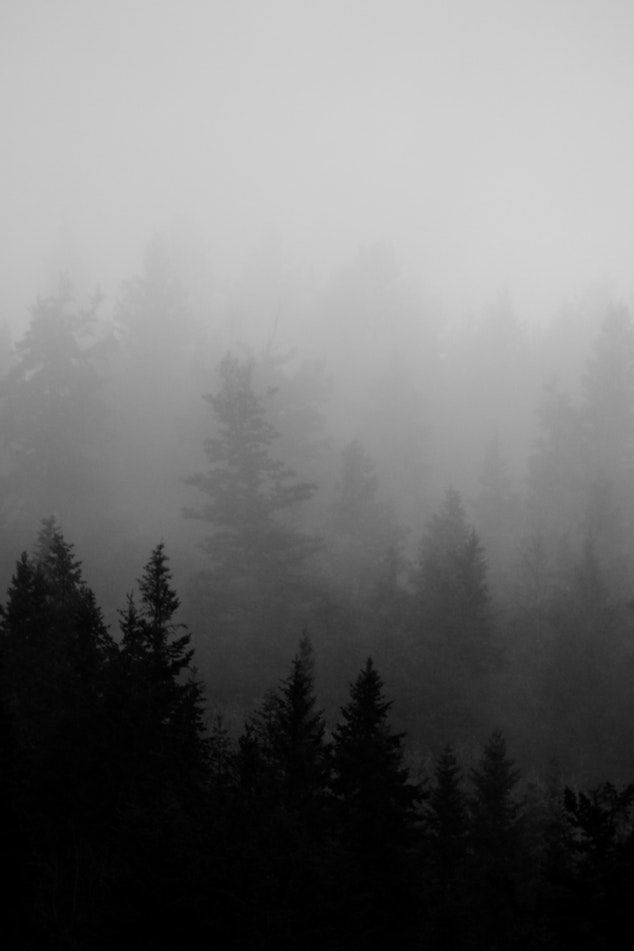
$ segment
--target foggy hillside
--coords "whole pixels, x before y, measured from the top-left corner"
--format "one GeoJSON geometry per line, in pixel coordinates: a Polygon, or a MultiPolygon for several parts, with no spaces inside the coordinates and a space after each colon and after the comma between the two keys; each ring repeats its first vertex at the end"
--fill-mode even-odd
{"type": "Polygon", "coordinates": [[[0,731],[7,851],[15,865],[15,947],[109,947],[124,936],[147,947],[198,946],[199,934],[233,948],[367,948],[377,936],[399,948],[605,948],[624,925],[616,909],[633,875],[634,781],[634,372],[633,10],[625,2],[339,3],[7,2],[0,11],[3,230],[0,245],[0,731]]]}

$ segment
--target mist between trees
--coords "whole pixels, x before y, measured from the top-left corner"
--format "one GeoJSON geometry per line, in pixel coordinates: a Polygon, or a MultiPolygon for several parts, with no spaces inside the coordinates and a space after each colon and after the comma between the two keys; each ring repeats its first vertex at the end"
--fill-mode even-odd
{"type": "Polygon", "coordinates": [[[109,313],[100,295],[81,305],[67,279],[32,307],[28,331],[13,344],[3,335],[0,380],[2,564],[7,593],[1,628],[6,815],[16,816],[7,843],[18,869],[15,908],[36,908],[35,932],[69,946],[126,931],[176,934],[181,921],[172,904],[181,902],[206,937],[236,933],[236,946],[370,947],[375,934],[444,947],[527,946],[564,947],[578,929],[601,938],[619,924],[614,902],[631,875],[633,749],[634,326],[627,308],[594,295],[540,330],[521,327],[506,298],[464,325],[447,328],[405,289],[385,250],[366,252],[313,300],[303,316],[304,349],[287,347],[277,319],[259,348],[230,335],[235,317],[202,320],[162,243],[155,241],[139,274],[125,282],[109,313]],[[226,906],[201,908],[226,877],[226,906]],[[578,897],[593,891],[600,913],[583,911],[578,897]],[[551,906],[544,896],[554,882],[561,893],[551,906]],[[508,736],[524,780],[506,754],[508,736]],[[529,944],[535,927],[551,944],[529,944]]]}
{"type": "Polygon", "coordinates": [[[634,551],[634,330],[629,310],[595,291],[538,328],[521,326],[505,297],[470,320],[450,326],[403,282],[388,248],[362,250],[357,261],[303,298],[293,329],[283,308],[274,313],[259,345],[247,340],[257,306],[239,286],[222,307],[193,280],[191,293],[164,243],[155,238],[137,275],[125,280],[116,299],[80,301],[65,277],[51,296],[35,298],[27,331],[13,343],[5,331],[0,363],[2,575],[8,586],[18,552],[30,548],[42,518],[53,514],[82,557],[86,573],[111,626],[148,551],[162,538],[169,547],[199,670],[213,706],[233,731],[284,667],[302,629],[308,629],[320,657],[321,692],[327,712],[344,701],[341,670],[352,672],[371,654],[398,697],[397,719],[422,757],[450,742],[469,749],[497,727],[512,735],[524,765],[579,779],[629,781],[632,774],[632,555],[634,551]]]}

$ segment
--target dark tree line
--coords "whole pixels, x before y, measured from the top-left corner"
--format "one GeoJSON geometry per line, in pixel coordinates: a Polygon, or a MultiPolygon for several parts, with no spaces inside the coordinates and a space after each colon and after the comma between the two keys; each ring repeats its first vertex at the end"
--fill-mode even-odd
{"type": "Polygon", "coordinates": [[[445,746],[426,775],[414,779],[401,734],[390,723],[391,702],[371,658],[362,667],[331,731],[316,699],[312,647],[305,633],[287,674],[249,716],[240,735],[233,737],[206,715],[203,686],[194,674],[190,634],[177,620],[179,605],[163,544],[156,546],[121,616],[119,637],[110,634],[73,551],[53,519],[43,522],[35,550],[19,559],[0,619],[0,791],[3,853],[9,874],[3,928],[10,947],[201,947],[216,943],[232,948],[373,948],[382,945],[447,949],[610,947],[632,933],[626,901],[634,879],[634,786],[618,789],[608,783],[586,792],[569,788],[549,792],[523,783],[499,731],[493,733],[470,768],[463,768],[455,748],[445,746]]]}

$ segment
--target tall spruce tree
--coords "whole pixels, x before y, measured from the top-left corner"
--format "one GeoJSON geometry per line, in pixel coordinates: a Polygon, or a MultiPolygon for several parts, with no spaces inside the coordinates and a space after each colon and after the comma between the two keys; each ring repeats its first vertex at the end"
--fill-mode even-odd
{"type": "Polygon", "coordinates": [[[420,666],[421,676],[426,677],[427,717],[434,742],[452,742],[488,722],[493,687],[491,674],[499,668],[501,655],[494,622],[493,607],[488,587],[485,554],[476,532],[468,525],[460,495],[450,487],[440,509],[430,522],[419,549],[418,570],[415,576],[416,600],[414,655],[420,666]]]}
{"type": "Polygon", "coordinates": [[[467,800],[463,787],[463,774],[452,746],[446,746],[437,758],[435,765],[435,782],[428,799],[425,811],[426,841],[425,864],[428,873],[425,880],[427,888],[426,896],[432,933],[435,947],[449,950],[460,946],[464,935],[467,910],[466,879],[466,861],[468,845],[468,823],[467,800]]]}
{"type": "Polygon", "coordinates": [[[521,816],[522,811],[516,790],[520,775],[507,753],[506,742],[501,731],[494,731],[485,746],[479,762],[470,775],[473,791],[469,805],[469,829],[471,849],[471,879],[469,886],[473,903],[473,928],[480,946],[510,947],[524,935],[527,891],[525,879],[528,864],[524,861],[521,816]]]}
{"type": "Polygon", "coordinates": [[[96,776],[89,775],[91,770],[101,771],[98,748],[103,735],[103,701],[115,648],[92,592],[83,581],[80,565],[53,518],[43,521],[34,556],[23,554],[17,566],[2,613],[3,693],[14,724],[15,734],[29,768],[41,779],[51,783],[68,808],[75,808],[71,801],[93,787],[96,776]]]}
{"type": "Polygon", "coordinates": [[[377,938],[393,940],[396,945],[407,934],[412,922],[412,851],[415,844],[416,805],[421,796],[421,789],[410,781],[408,770],[403,761],[402,735],[391,730],[387,717],[392,703],[384,698],[382,681],[369,657],[355,683],[351,685],[350,700],[341,710],[342,719],[335,729],[333,739],[333,791],[339,806],[340,834],[343,848],[354,869],[346,900],[350,906],[349,926],[357,935],[358,947],[370,947],[377,938]]]}
{"type": "Polygon", "coordinates": [[[255,715],[248,720],[240,743],[241,751],[239,762],[248,788],[253,782],[248,778],[255,769],[277,803],[292,811],[312,814],[323,805],[328,778],[329,765],[323,713],[317,709],[314,691],[314,664],[312,646],[308,635],[304,634],[292,663],[290,672],[277,690],[269,694],[255,715]]]}
{"type": "Polygon", "coordinates": [[[248,721],[240,739],[237,759],[241,817],[241,861],[239,878],[258,922],[243,943],[251,945],[263,931],[268,934],[267,947],[291,946],[322,947],[332,922],[321,920],[319,908],[331,886],[328,796],[329,762],[323,715],[315,706],[312,647],[305,633],[289,674],[248,721]]]}
{"type": "Polygon", "coordinates": [[[188,479],[204,496],[203,506],[185,510],[185,515],[202,520],[207,533],[201,544],[209,559],[210,571],[201,579],[200,594],[207,616],[213,619],[220,656],[226,665],[214,686],[221,691],[228,678],[252,694],[260,685],[263,672],[272,676],[290,640],[295,637],[299,614],[305,613],[305,560],[320,547],[318,540],[299,529],[293,520],[299,506],[311,498],[315,486],[297,479],[292,469],[274,455],[277,432],[267,419],[265,398],[253,389],[253,365],[226,354],[220,365],[221,386],[217,393],[205,396],[214,415],[214,434],[205,443],[209,469],[188,479]],[[275,629],[277,648],[262,634],[275,629]]]}
{"type": "Polygon", "coordinates": [[[29,327],[15,348],[15,358],[0,386],[0,410],[4,459],[3,498],[4,516],[10,523],[17,522],[21,530],[30,529],[42,512],[55,511],[65,520],[74,520],[78,529],[83,529],[95,517],[96,499],[103,506],[106,487],[103,475],[106,470],[103,448],[106,431],[106,410],[100,394],[101,381],[99,367],[111,347],[111,342],[99,338],[95,331],[100,296],[96,295],[88,307],[82,310],[74,305],[71,285],[62,279],[57,293],[47,298],[39,298],[32,309],[29,327]]]}
{"type": "Polygon", "coordinates": [[[145,782],[164,781],[177,786],[185,792],[205,778],[208,747],[204,727],[204,710],[202,685],[195,679],[192,664],[191,632],[173,620],[181,603],[171,584],[171,576],[164,544],[160,543],[153,551],[139,581],[140,603],[138,609],[132,594],[128,597],[127,609],[121,613],[121,667],[123,679],[124,700],[130,707],[125,718],[129,720],[128,739],[133,741],[131,751],[133,759],[145,782]]]}
{"type": "Polygon", "coordinates": [[[211,561],[216,579],[237,597],[254,582],[282,584],[292,576],[296,567],[314,548],[314,543],[284,521],[283,515],[311,497],[315,487],[311,483],[297,481],[294,472],[273,456],[271,450],[277,436],[276,429],[267,421],[264,400],[254,390],[252,384],[253,365],[227,354],[220,363],[221,386],[218,393],[205,396],[213,411],[217,427],[216,434],[206,441],[205,450],[210,466],[207,472],[192,476],[189,481],[207,497],[202,508],[187,510],[187,514],[213,526],[213,533],[204,540],[203,546],[211,561]]]}
{"type": "Polygon", "coordinates": [[[53,518],[43,523],[34,555],[23,554],[17,566],[0,619],[0,700],[10,740],[10,775],[13,798],[24,833],[23,854],[28,863],[28,889],[33,900],[27,916],[33,946],[82,945],[89,939],[82,929],[93,914],[93,924],[107,903],[104,897],[112,870],[110,845],[104,845],[104,832],[113,820],[113,754],[107,696],[116,649],[92,593],[83,580],[80,565],[53,518]]]}

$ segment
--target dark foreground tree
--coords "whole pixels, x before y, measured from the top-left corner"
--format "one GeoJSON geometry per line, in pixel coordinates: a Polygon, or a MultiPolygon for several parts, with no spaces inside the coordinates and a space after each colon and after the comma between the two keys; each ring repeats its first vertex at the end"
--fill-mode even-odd
{"type": "Polygon", "coordinates": [[[198,911],[208,863],[205,853],[207,818],[216,803],[211,801],[210,770],[211,745],[205,730],[202,688],[191,666],[193,653],[189,631],[174,620],[180,603],[174,588],[163,543],[154,548],[139,581],[139,606],[130,594],[126,610],[121,613],[122,636],[115,689],[111,693],[111,715],[117,732],[116,769],[119,804],[115,833],[118,843],[120,870],[113,891],[118,910],[134,941],[154,941],[157,946],[168,946],[181,939],[188,944],[203,924],[198,911]]]}
{"type": "Polygon", "coordinates": [[[2,613],[0,636],[1,705],[6,717],[11,784],[24,828],[23,855],[28,862],[33,902],[30,920],[36,946],[53,946],[68,931],[80,933],[90,919],[100,915],[108,848],[101,836],[112,814],[113,798],[110,725],[105,700],[115,649],[92,593],[83,580],[80,565],[53,518],[43,523],[34,555],[24,554],[18,563],[2,613]]]}
{"type": "Polygon", "coordinates": [[[257,938],[268,948],[293,947],[321,948],[334,929],[331,917],[323,913],[330,903],[329,895],[335,887],[333,852],[329,827],[328,788],[329,764],[323,715],[316,707],[313,677],[313,656],[309,638],[304,634],[288,675],[248,722],[240,740],[237,760],[242,818],[241,822],[240,879],[244,900],[252,909],[252,921],[241,923],[248,928],[244,936],[244,946],[251,946],[257,938]]]}
{"type": "Polygon", "coordinates": [[[130,746],[132,776],[138,772],[151,787],[152,797],[164,783],[189,793],[206,775],[208,744],[205,734],[202,685],[196,680],[191,665],[193,654],[190,632],[173,619],[181,603],[171,584],[171,577],[164,545],[160,543],[153,551],[139,581],[140,603],[138,609],[132,595],[128,599],[127,609],[121,614],[122,637],[120,662],[123,679],[125,702],[131,705],[125,716],[129,723],[128,738],[130,746]]]}
{"type": "Polygon", "coordinates": [[[479,764],[470,772],[473,791],[470,801],[470,896],[473,903],[472,926],[474,933],[483,944],[475,946],[510,947],[520,941],[526,927],[526,890],[523,878],[528,867],[524,861],[521,816],[521,807],[515,790],[521,775],[507,754],[506,743],[501,732],[495,731],[484,748],[479,764]]]}
{"type": "Polygon", "coordinates": [[[467,897],[465,893],[468,822],[467,800],[463,787],[463,774],[453,749],[447,746],[438,757],[435,766],[435,782],[426,804],[425,815],[425,855],[426,883],[425,898],[428,904],[428,917],[435,947],[448,950],[460,946],[465,929],[467,897]]]}
{"type": "Polygon", "coordinates": [[[413,846],[415,838],[416,804],[421,795],[420,789],[409,780],[409,773],[403,762],[402,735],[391,731],[387,717],[392,703],[384,698],[382,680],[369,658],[351,689],[349,703],[341,709],[342,720],[335,730],[333,740],[333,790],[338,802],[341,841],[353,876],[345,896],[347,924],[357,938],[359,948],[370,947],[379,939],[400,946],[399,937],[407,934],[412,922],[413,909],[409,889],[413,846]]]}

